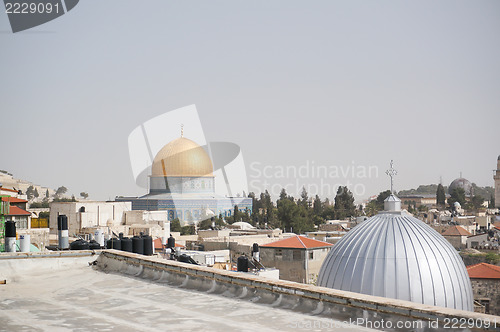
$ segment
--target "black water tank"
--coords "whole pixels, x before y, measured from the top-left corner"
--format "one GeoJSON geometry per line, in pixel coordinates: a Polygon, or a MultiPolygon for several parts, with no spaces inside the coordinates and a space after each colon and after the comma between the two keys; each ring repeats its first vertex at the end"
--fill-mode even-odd
{"type": "Polygon", "coordinates": [[[190,263],[192,264],[193,261],[191,257],[185,254],[180,254],[182,255],[178,256],[178,260],[179,262],[190,263]]]}
{"type": "Polygon", "coordinates": [[[142,254],[144,254],[144,239],[138,236],[134,236],[132,239],[132,249],[133,253],[142,254]]]}
{"type": "Polygon", "coordinates": [[[133,252],[133,250],[132,239],[125,237],[121,239],[121,250],[124,251],[129,252],[133,252]]]}
{"type": "Polygon", "coordinates": [[[151,236],[146,235],[142,237],[144,241],[144,255],[151,256],[153,255],[153,241],[151,236]]]}
{"type": "Polygon", "coordinates": [[[15,238],[16,236],[16,228],[15,221],[6,221],[5,224],[5,237],[8,238],[15,238]]]}
{"type": "Polygon", "coordinates": [[[67,216],[65,215],[59,215],[58,218],[58,230],[68,230],[68,223],[67,216]]]}
{"type": "Polygon", "coordinates": [[[121,250],[121,241],[119,239],[115,238],[112,238],[107,241],[107,249],[114,249],[121,250]]]}
{"type": "Polygon", "coordinates": [[[95,240],[91,240],[88,244],[90,250],[97,250],[101,249],[101,248],[100,244],[96,241],[95,240]]]}
{"type": "Polygon", "coordinates": [[[70,244],[70,249],[73,250],[89,250],[89,244],[87,241],[80,239],[78,239],[70,244]]]}
{"type": "Polygon", "coordinates": [[[172,235],[168,238],[167,243],[167,248],[175,248],[175,239],[172,235]]]}
{"type": "Polygon", "coordinates": [[[256,243],[254,243],[252,248],[252,252],[259,252],[259,245],[256,243]]]}
{"type": "Polygon", "coordinates": [[[245,256],[239,256],[237,260],[237,271],[242,272],[248,272],[249,265],[249,261],[247,257],[245,256]]]}

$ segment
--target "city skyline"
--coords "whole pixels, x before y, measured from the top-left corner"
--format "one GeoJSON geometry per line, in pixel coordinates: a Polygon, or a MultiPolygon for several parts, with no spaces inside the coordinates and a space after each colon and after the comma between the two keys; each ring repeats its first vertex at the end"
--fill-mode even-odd
{"type": "MultiPolygon", "coordinates": [[[[322,180],[333,190],[349,181],[364,187],[365,193],[356,195],[358,202],[389,188],[389,181],[385,173],[392,158],[399,173],[395,180],[395,190],[415,188],[421,184],[439,183],[441,177],[445,186],[461,175],[479,186],[494,186],[493,173],[500,150],[499,120],[500,44],[494,33],[500,29],[500,3],[493,1],[454,1],[406,3],[382,1],[376,3],[319,1],[312,3],[293,1],[238,3],[223,1],[212,3],[176,3],[152,1],[153,11],[141,12],[132,1],[110,1],[103,3],[82,2],[66,15],[28,31],[11,34],[6,15],[0,15],[0,38],[3,45],[0,87],[2,132],[5,138],[0,168],[13,173],[15,177],[53,188],[65,185],[72,193],[88,192],[91,199],[112,199],[116,196],[142,195],[146,191],[136,186],[128,158],[127,139],[132,130],[150,118],[195,103],[208,141],[234,142],[240,146],[247,170],[249,191],[260,192],[266,189],[264,182],[280,186],[289,185],[294,196],[306,182],[321,187],[322,180]],[[264,176],[264,169],[298,169],[315,167],[337,167],[340,177],[299,177],[264,176]],[[369,177],[343,176],[350,166],[377,170],[377,175],[369,177]]],[[[334,193],[319,196],[334,198],[334,193]]]]}

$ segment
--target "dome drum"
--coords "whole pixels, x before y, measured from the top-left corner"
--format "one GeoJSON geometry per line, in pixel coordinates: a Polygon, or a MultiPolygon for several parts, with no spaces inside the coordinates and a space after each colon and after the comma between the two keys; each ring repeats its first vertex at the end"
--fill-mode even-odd
{"type": "Polygon", "coordinates": [[[150,179],[150,194],[167,193],[213,193],[215,189],[215,179],[213,176],[201,177],[180,177],[176,176],[170,177],[156,177],[152,176],[150,179]]]}

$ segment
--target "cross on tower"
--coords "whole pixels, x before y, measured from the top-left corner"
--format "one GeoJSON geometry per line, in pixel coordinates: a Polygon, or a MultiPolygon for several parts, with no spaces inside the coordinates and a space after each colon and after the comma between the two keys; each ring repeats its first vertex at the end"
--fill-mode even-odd
{"type": "Polygon", "coordinates": [[[386,173],[391,179],[391,194],[393,194],[393,177],[397,175],[397,169],[396,171],[393,167],[393,160],[391,160],[390,165],[390,169],[386,171],[386,173]]]}

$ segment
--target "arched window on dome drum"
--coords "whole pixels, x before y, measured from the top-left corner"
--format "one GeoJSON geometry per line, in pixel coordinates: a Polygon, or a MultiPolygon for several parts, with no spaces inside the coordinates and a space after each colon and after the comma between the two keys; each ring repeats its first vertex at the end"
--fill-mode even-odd
{"type": "Polygon", "coordinates": [[[204,189],[205,189],[205,182],[203,179],[201,182],[201,188],[204,189]]]}

